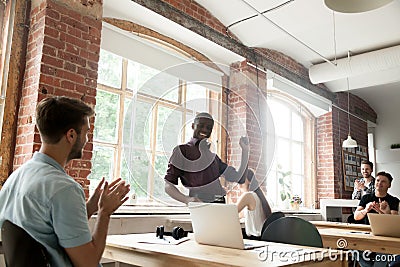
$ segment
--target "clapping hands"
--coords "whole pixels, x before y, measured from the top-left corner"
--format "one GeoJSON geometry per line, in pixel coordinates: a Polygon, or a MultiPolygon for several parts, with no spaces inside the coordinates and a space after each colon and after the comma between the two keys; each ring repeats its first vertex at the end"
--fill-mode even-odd
{"type": "Polygon", "coordinates": [[[378,213],[381,214],[386,214],[390,213],[390,208],[386,200],[382,201],[379,198],[379,202],[371,202],[366,205],[366,208],[369,212],[370,210],[374,210],[378,213]]]}
{"type": "Polygon", "coordinates": [[[359,190],[363,190],[365,186],[364,183],[364,182],[362,179],[361,181],[357,179],[358,180],[355,180],[354,184],[356,189],[359,190]]]}

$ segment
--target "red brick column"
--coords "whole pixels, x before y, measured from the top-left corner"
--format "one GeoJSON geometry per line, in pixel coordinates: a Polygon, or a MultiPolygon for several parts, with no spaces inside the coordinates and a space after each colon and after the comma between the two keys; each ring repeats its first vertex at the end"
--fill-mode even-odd
{"type": "MultiPolygon", "coordinates": [[[[39,150],[41,142],[39,134],[35,126],[34,114],[37,103],[45,97],[52,95],[66,96],[80,98],[94,107],[96,99],[97,73],[100,47],[102,6],[100,2],[92,2],[88,5],[87,1],[82,2],[69,0],[57,1],[45,0],[32,7],[31,12],[30,29],[28,42],[26,68],[20,108],[18,114],[18,124],[14,165],[15,169],[31,158],[33,152],[39,150]]],[[[84,148],[82,160],[72,161],[67,168],[68,173],[84,186],[87,194],[89,182],[87,178],[91,168],[92,148],[92,135],[90,135],[88,144],[84,148]]],[[[91,119],[92,126],[95,119],[91,119]]]]}
{"type": "MultiPolygon", "coordinates": [[[[248,65],[246,61],[231,65],[229,96],[228,97],[228,141],[227,143],[228,153],[227,164],[238,167],[240,166],[241,156],[241,150],[239,144],[239,138],[246,134],[249,138],[250,146],[249,167],[255,170],[257,179],[261,183],[266,179],[265,148],[265,139],[262,138],[266,136],[265,111],[266,102],[264,101],[263,94],[266,88],[266,76],[264,72],[258,71],[253,67],[248,65]]],[[[234,202],[239,192],[238,190],[233,190],[230,194],[234,202]]]]}
{"type": "MultiPolygon", "coordinates": [[[[344,189],[342,158],[342,143],[347,137],[349,128],[347,110],[347,93],[336,93],[336,102],[338,107],[333,107],[331,112],[317,118],[317,188],[318,200],[324,198],[339,198],[350,199],[352,192],[346,191],[344,189]]],[[[366,122],[350,115],[351,137],[356,140],[359,145],[368,146],[368,130],[366,122]]],[[[369,115],[371,119],[376,119],[376,114],[368,104],[357,96],[350,94],[350,104],[349,109],[351,114],[357,114],[361,112],[369,115]]]]}

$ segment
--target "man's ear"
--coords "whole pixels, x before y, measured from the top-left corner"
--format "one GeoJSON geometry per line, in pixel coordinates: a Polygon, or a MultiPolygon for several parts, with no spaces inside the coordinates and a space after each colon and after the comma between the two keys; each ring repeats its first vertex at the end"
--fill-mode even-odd
{"type": "Polygon", "coordinates": [[[76,132],[72,127],[71,129],[67,131],[66,136],[67,140],[70,142],[74,142],[76,138],[77,133],[76,132]]]}
{"type": "Polygon", "coordinates": [[[194,131],[194,123],[192,123],[192,128],[194,131]]]}

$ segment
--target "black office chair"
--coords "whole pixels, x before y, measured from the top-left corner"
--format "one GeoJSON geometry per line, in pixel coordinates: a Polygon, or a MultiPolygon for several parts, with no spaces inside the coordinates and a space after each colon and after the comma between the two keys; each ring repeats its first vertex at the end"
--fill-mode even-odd
{"type": "Polygon", "coordinates": [[[6,265],[8,267],[24,267],[28,266],[37,267],[47,267],[51,266],[49,263],[47,252],[43,245],[42,245],[34,239],[23,229],[7,220],[3,224],[1,229],[2,243],[6,265]]]}
{"type": "Polygon", "coordinates": [[[262,236],[262,234],[265,230],[269,224],[270,224],[274,221],[280,218],[285,217],[285,214],[283,212],[279,211],[275,212],[271,213],[271,214],[265,221],[262,228],[261,234],[262,236]]]}
{"type": "Polygon", "coordinates": [[[316,227],[311,223],[305,220],[298,217],[293,217],[283,217],[278,219],[273,222],[266,228],[261,237],[261,240],[275,242],[307,246],[316,247],[323,247],[322,239],[316,227]]]}

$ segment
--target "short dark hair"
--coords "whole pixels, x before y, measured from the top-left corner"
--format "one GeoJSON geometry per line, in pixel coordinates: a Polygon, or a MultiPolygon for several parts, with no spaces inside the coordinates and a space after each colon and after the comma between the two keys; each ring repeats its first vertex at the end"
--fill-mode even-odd
{"type": "Polygon", "coordinates": [[[378,172],[376,176],[383,176],[387,177],[390,183],[393,181],[393,178],[390,173],[384,172],[386,171],[380,171],[382,172],[378,172]]]}
{"type": "Polygon", "coordinates": [[[38,103],[36,110],[36,123],[40,133],[43,142],[51,144],[54,144],[60,141],[61,137],[71,128],[75,130],[79,134],[80,134],[82,126],[85,123],[84,118],[94,115],[94,109],[79,99],[75,99],[62,96],[53,96],[44,99],[38,103]]]}
{"type": "Polygon", "coordinates": [[[197,122],[200,118],[204,118],[212,120],[214,123],[214,119],[213,118],[209,113],[205,112],[200,112],[202,113],[198,113],[195,117],[194,122],[197,122]]]}
{"type": "Polygon", "coordinates": [[[361,164],[368,164],[371,168],[372,171],[373,169],[373,163],[368,160],[363,160],[362,159],[361,164]]]}

